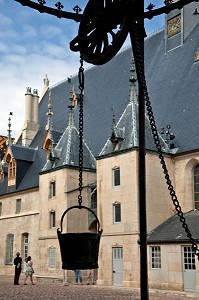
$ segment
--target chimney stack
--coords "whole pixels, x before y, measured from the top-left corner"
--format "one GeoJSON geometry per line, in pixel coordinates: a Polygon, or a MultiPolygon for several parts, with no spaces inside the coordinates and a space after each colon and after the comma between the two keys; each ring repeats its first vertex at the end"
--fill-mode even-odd
{"type": "Polygon", "coordinates": [[[31,143],[35,136],[38,131],[39,127],[38,120],[38,114],[39,98],[38,93],[36,89],[33,90],[33,94],[30,87],[28,87],[26,91],[25,98],[25,119],[24,126],[22,132],[22,145],[28,147],[31,143]]]}

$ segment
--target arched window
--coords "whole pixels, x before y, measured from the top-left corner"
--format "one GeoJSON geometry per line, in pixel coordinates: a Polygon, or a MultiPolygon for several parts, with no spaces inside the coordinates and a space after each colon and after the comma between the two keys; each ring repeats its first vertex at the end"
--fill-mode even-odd
{"type": "Polygon", "coordinates": [[[194,197],[195,205],[195,209],[198,209],[199,211],[199,164],[195,167],[194,172],[194,197]]]}

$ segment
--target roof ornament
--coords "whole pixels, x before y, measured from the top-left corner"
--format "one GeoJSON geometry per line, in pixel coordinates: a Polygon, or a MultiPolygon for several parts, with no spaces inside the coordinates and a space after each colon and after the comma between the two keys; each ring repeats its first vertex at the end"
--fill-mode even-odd
{"type": "Polygon", "coordinates": [[[44,83],[44,87],[46,88],[49,87],[49,80],[47,75],[46,73],[44,80],[43,79],[44,83]]]}
{"type": "Polygon", "coordinates": [[[71,85],[70,95],[69,99],[71,103],[72,106],[75,107],[76,107],[78,103],[78,99],[75,92],[74,87],[74,85],[72,85],[71,80],[69,77],[68,80],[70,79],[70,82],[68,81],[71,85]]]}
{"type": "Polygon", "coordinates": [[[131,78],[129,79],[130,85],[130,93],[129,102],[136,102],[137,99],[136,94],[136,84],[137,80],[135,74],[135,62],[133,56],[132,59],[132,67],[130,71],[132,74],[131,78]]]}
{"type": "Polygon", "coordinates": [[[115,114],[114,107],[111,108],[112,112],[112,131],[111,135],[110,140],[113,144],[116,144],[118,141],[118,139],[116,131],[115,116],[115,114]]]}
{"type": "Polygon", "coordinates": [[[73,127],[74,125],[74,118],[73,111],[74,107],[75,106],[71,105],[67,107],[70,109],[69,110],[68,121],[68,127],[73,127]]]}
{"type": "Polygon", "coordinates": [[[48,110],[46,114],[47,118],[47,124],[45,129],[50,131],[52,130],[52,118],[53,114],[52,110],[51,95],[51,91],[49,88],[49,92],[48,105],[48,110]]]}
{"type": "Polygon", "coordinates": [[[199,10],[197,6],[196,6],[194,11],[193,14],[194,15],[198,15],[199,14],[199,10]]]}
{"type": "Polygon", "coordinates": [[[169,142],[175,139],[175,135],[171,132],[170,131],[171,126],[170,125],[166,125],[166,129],[163,127],[161,127],[161,132],[160,132],[163,137],[164,135],[164,140],[167,145],[168,148],[170,149],[174,149],[175,147],[174,143],[171,143],[169,142]]]}
{"type": "Polygon", "coordinates": [[[8,145],[11,146],[12,144],[11,131],[12,133],[11,126],[11,116],[13,116],[13,112],[9,112],[8,125],[8,145]]]}

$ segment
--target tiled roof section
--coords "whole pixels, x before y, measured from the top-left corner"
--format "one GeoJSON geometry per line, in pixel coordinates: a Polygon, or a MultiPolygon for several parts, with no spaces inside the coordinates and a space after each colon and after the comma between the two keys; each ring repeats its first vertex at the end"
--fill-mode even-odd
{"type": "MultiPolygon", "coordinates": [[[[139,146],[139,142],[138,138],[139,134],[139,126],[138,121],[139,123],[138,112],[138,102],[133,101],[135,102],[130,102],[127,106],[122,115],[116,126],[116,130],[117,129],[123,130],[123,139],[119,144],[119,151],[130,149],[139,146]]],[[[151,130],[148,117],[145,116],[145,127],[146,145],[146,149],[148,149],[156,151],[156,149],[151,131],[151,130]]],[[[110,139],[109,137],[99,156],[110,154],[114,152],[114,145],[110,139]]],[[[161,145],[165,152],[169,152],[169,150],[166,144],[160,135],[159,136],[159,137],[161,145]]]]}
{"type": "Polygon", "coordinates": [[[50,132],[52,139],[53,143],[57,144],[61,137],[63,133],[63,131],[57,130],[53,128],[50,132]]]}
{"type": "Polygon", "coordinates": [[[46,154],[44,150],[42,148],[42,144],[44,140],[45,136],[45,130],[43,131],[39,130],[33,141],[30,146],[33,149],[35,149],[35,156],[34,163],[31,164],[28,169],[25,176],[24,177],[17,188],[17,191],[23,190],[29,188],[33,188],[38,187],[39,183],[39,177],[38,175],[41,171],[46,161],[46,154]]]}
{"type": "MultiPolygon", "coordinates": [[[[70,111],[69,114],[68,126],[63,134],[54,150],[52,150],[51,157],[51,159],[47,161],[43,169],[43,171],[50,170],[52,167],[52,159],[53,161],[53,167],[60,167],[66,165],[78,166],[79,164],[79,134],[74,124],[73,113],[73,111],[70,111]]],[[[95,158],[89,149],[84,141],[83,142],[83,166],[86,168],[95,169],[96,167],[96,163],[95,158]]]]}
{"type": "Polygon", "coordinates": [[[10,146],[11,148],[12,154],[14,159],[16,160],[20,160],[32,162],[35,160],[36,153],[36,149],[24,147],[19,145],[13,144],[15,145],[10,146]]]}
{"type": "MultiPolygon", "coordinates": [[[[198,64],[194,62],[195,54],[198,48],[198,39],[199,25],[197,25],[185,41],[182,47],[177,48],[169,52],[165,53],[164,30],[146,39],[145,44],[145,68],[147,85],[157,127],[159,131],[168,124],[171,125],[175,138],[174,143],[176,147],[179,147],[178,153],[199,148],[198,121],[198,102],[199,88],[197,79],[198,77],[198,64]],[[189,126],[187,126],[187,120],[189,120],[189,126]]],[[[89,148],[95,156],[98,156],[106,142],[110,129],[110,123],[111,107],[114,107],[116,120],[119,120],[129,101],[129,78],[131,66],[132,50],[129,48],[121,52],[105,65],[93,67],[85,71],[84,113],[84,138],[89,148]]],[[[65,129],[65,113],[67,106],[65,99],[68,99],[70,95],[70,86],[66,81],[52,88],[52,102],[56,103],[53,107],[53,122],[58,128],[65,129]]],[[[41,128],[44,128],[46,124],[44,116],[45,114],[48,100],[46,94],[40,103],[39,120],[41,128]]],[[[78,91],[78,78],[76,75],[72,80],[76,91],[78,91]]],[[[76,110],[74,119],[78,120],[78,113],[76,110]]]]}
{"type": "Polygon", "coordinates": [[[199,149],[198,121],[199,107],[198,103],[199,99],[199,87],[198,83],[199,65],[193,61],[198,47],[198,43],[199,23],[189,35],[182,46],[166,53],[165,54],[164,32],[161,32],[153,36],[145,41],[145,69],[149,95],[152,103],[153,110],[157,125],[157,128],[165,127],[167,124],[171,125],[175,138],[174,143],[176,147],[179,147],[178,153],[192,150],[199,149]]]}
{"type": "MultiPolygon", "coordinates": [[[[179,217],[177,214],[168,219],[163,223],[159,226],[157,227],[148,234],[147,242],[150,243],[172,243],[189,242],[189,239],[188,239],[179,217]]],[[[184,214],[185,219],[193,238],[197,241],[199,241],[199,212],[198,210],[194,210],[184,214]]]]}

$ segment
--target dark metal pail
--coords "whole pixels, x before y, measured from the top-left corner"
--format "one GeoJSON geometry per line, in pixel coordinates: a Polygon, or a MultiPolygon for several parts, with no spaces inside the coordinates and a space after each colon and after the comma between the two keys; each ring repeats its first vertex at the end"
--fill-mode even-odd
{"type": "Polygon", "coordinates": [[[62,259],[62,269],[67,269],[71,270],[80,269],[93,269],[98,268],[98,257],[100,240],[102,232],[100,229],[100,224],[96,214],[89,208],[81,205],[76,205],[78,206],[73,206],[67,209],[63,214],[60,223],[60,228],[57,229],[57,234],[60,246],[61,255],[62,259]],[[74,208],[80,209],[84,208],[91,212],[95,216],[97,223],[97,233],[90,232],[76,233],[66,233],[62,234],[62,227],[63,219],[67,212],[74,208]]]}

